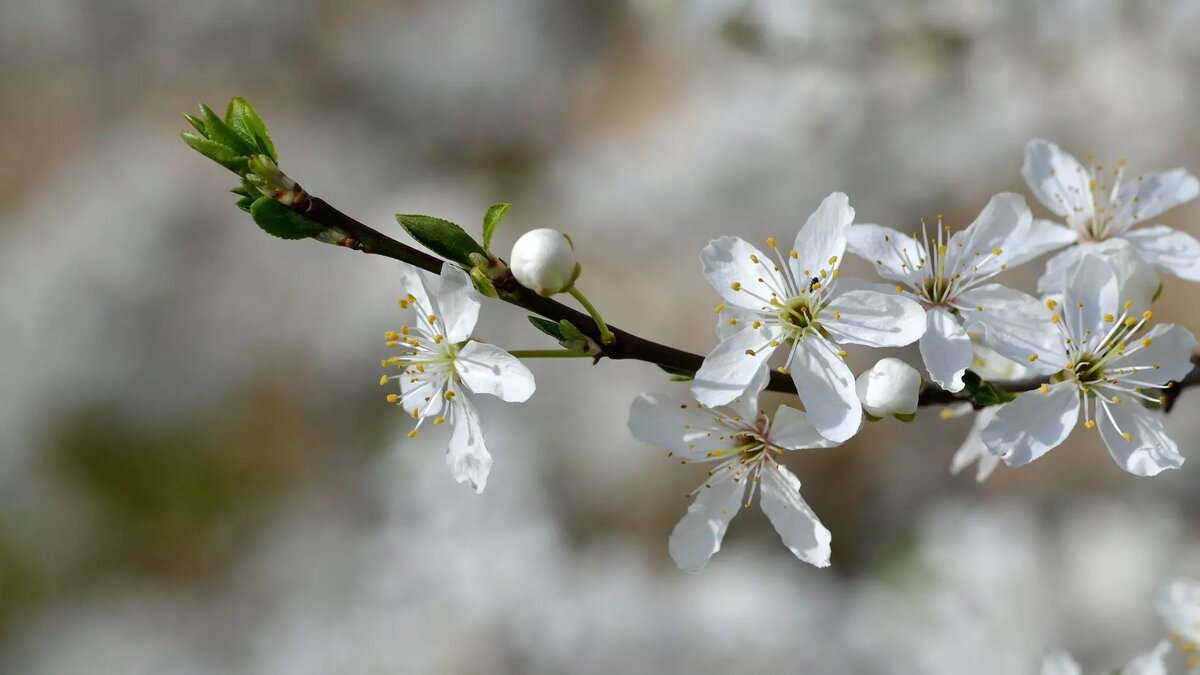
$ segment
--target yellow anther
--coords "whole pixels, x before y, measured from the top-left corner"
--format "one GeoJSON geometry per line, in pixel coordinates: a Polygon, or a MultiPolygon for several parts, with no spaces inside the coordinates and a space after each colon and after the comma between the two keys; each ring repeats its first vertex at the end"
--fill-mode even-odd
{"type": "Polygon", "coordinates": [[[947,250],[947,246],[946,244],[943,244],[939,245],[938,250],[939,254],[944,255],[946,254],[947,250]]]}
{"type": "Polygon", "coordinates": [[[417,431],[418,430],[414,429],[409,431],[407,435],[410,439],[415,437],[417,435],[417,431]]]}
{"type": "Polygon", "coordinates": [[[759,259],[756,254],[750,254],[750,257],[749,255],[751,261],[756,264],[759,263],[759,259]]]}
{"type": "Polygon", "coordinates": [[[380,385],[386,385],[389,379],[389,375],[383,374],[385,375],[381,375],[379,382],[380,385]]]}
{"type": "MultiPolygon", "coordinates": [[[[789,253],[789,257],[792,259],[798,259],[798,252],[792,249],[789,253]]],[[[805,273],[807,274],[807,270],[805,273]]]]}
{"type": "Polygon", "coordinates": [[[1125,310],[1131,309],[1130,308],[1132,304],[1132,300],[1126,300],[1123,306],[1125,310]]]}
{"type": "Polygon", "coordinates": [[[1130,317],[1131,318],[1127,318],[1124,322],[1125,327],[1131,327],[1136,326],[1137,322],[1134,318],[1130,317]]]}
{"type": "Polygon", "coordinates": [[[1121,403],[1121,399],[1118,395],[1114,395],[1111,397],[1111,401],[1115,404],[1119,404],[1121,403]]]}
{"type": "Polygon", "coordinates": [[[407,327],[406,325],[401,327],[400,333],[403,335],[407,336],[410,332],[408,326],[407,327]]]}
{"type": "Polygon", "coordinates": [[[815,282],[810,285],[810,290],[813,291],[819,290],[822,286],[823,285],[819,282],[815,282]]]}
{"type": "Polygon", "coordinates": [[[781,366],[776,369],[779,373],[787,375],[791,372],[786,368],[787,367],[781,366]]]}
{"type": "Polygon", "coordinates": [[[1143,312],[1142,316],[1143,320],[1148,321],[1151,319],[1152,315],[1152,311],[1148,310],[1147,310],[1143,312]]]}
{"type": "Polygon", "coordinates": [[[848,352],[844,350],[839,350],[837,353],[838,356],[844,358],[848,355],[848,352]]]}
{"type": "Polygon", "coordinates": [[[732,326],[736,325],[738,322],[736,318],[730,318],[727,323],[732,326]]]}
{"type": "Polygon", "coordinates": [[[819,269],[819,276],[823,279],[828,277],[828,273],[825,269],[821,269],[820,271],[819,269]]]}
{"type": "Polygon", "coordinates": [[[444,399],[448,401],[453,399],[456,395],[454,391],[446,391],[444,394],[444,399]]]}
{"type": "Polygon", "coordinates": [[[752,323],[752,328],[757,329],[761,327],[761,322],[755,319],[752,323]]]}
{"type": "Polygon", "coordinates": [[[1061,317],[1057,314],[1055,314],[1051,316],[1050,320],[1052,324],[1057,324],[1061,321],[1061,317]]]}
{"type": "Polygon", "coordinates": [[[1056,309],[1058,303],[1052,299],[1048,299],[1045,303],[1046,307],[1051,310],[1056,309]]]}
{"type": "Polygon", "coordinates": [[[1038,360],[1038,354],[1032,354],[1028,357],[1028,361],[1032,363],[1038,360]]]}
{"type": "Polygon", "coordinates": [[[838,260],[838,256],[834,255],[835,256],[831,256],[828,260],[828,264],[832,265],[836,264],[837,260],[838,260]]]}
{"type": "Polygon", "coordinates": [[[976,310],[980,312],[984,311],[984,308],[981,306],[976,306],[976,310]]]}
{"type": "Polygon", "coordinates": [[[436,316],[434,314],[430,314],[426,317],[427,321],[430,325],[434,324],[436,320],[436,316]]]}
{"type": "Polygon", "coordinates": [[[433,423],[436,425],[440,425],[444,423],[445,422],[444,418],[438,417],[434,419],[433,423]]]}
{"type": "Polygon", "coordinates": [[[901,293],[903,292],[903,288],[901,284],[896,284],[895,289],[897,293],[901,293]]]}
{"type": "Polygon", "coordinates": [[[1103,320],[1106,322],[1111,322],[1115,321],[1115,317],[1110,313],[1106,313],[1105,315],[1104,313],[1103,320]]]}
{"type": "Polygon", "coordinates": [[[1124,439],[1127,443],[1132,441],[1132,437],[1131,433],[1127,432],[1123,432],[1122,435],[1124,439]]]}
{"type": "Polygon", "coordinates": [[[440,335],[435,335],[434,340],[435,344],[439,344],[444,340],[444,336],[440,335]]]}
{"type": "Polygon", "coordinates": [[[398,346],[399,342],[395,341],[389,341],[385,342],[385,347],[392,348],[398,346]]]}
{"type": "Polygon", "coordinates": [[[731,291],[732,290],[736,292],[736,291],[740,291],[741,287],[741,286],[740,282],[735,281],[730,284],[731,291]]]}
{"type": "Polygon", "coordinates": [[[399,398],[397,394],[388,394],[386,398],[387,402],[393,404],[397,402],[399,398]]]}
{"type": "Polygon", "coordinates": [[[747,349],[746,351],[745,349],[745,354],[749,356],[754,356],[756,355],[755,351],[751,349],[747,349]]]}
{"type": "Polygon", "coordinates": [[[836,320],[840,320],[841,316],[840,312],[835,310],[833,313],[833,318],[836,320]]]}
{"type": "Polygon", "coordinates": [[[400,299],[398,302],[399,307],[402,309],[407,309],[409,305],[409,302],[405,299],[400,299]]]}
{"type": "Polygon", "coordinates": [[[768,238],[767,236],[767,243],[768,247],[773,248],[777,247],[776,246],[776,241],[774,237],[769,236],[768,238]]]}
{"type": "Polygon", "coordinates": [[[718,305],[714,308],[714,313],[718,313],[719,314],[722,310],[723,312],[724,307],[723,303],[718,305]]]}
{"type": "Polygon", "coordinates": [[[400,339],[399,333],[392,331],[386,331],[385,334],[385,340],[390,341],[396,341],[400,339]]]}
{"type": "Polygon", "coordinates": [[[773,340],[769,343],[771,347],[778,347],[780,346],[780,342],[776,340],[773,340]]]}
{"type": "Polygon", "coordinates": [[[1001,248],[997,247],[992,250],[992,254],[996,256],[997,256],[1001,255],[1003,251],[1002,250],[1001,248]]]}
{"type": "Polygon", "coordinates": [[[948,420],[954,417],[954,412],[949,408],[943,408],[939,413],[941,420],[948,420]]]}
{"type": "Polygon", "coordinates": [[[1039,389],[1038,389],[1040,393],[1044,394],[1048,393],[1049,388],[1047,384],[1046,383],[1042,383],[1039,387],[1039,389]]]}
{"type": "Polygon", "coordinates": [[[1093,419],[1089,419],[1085,421],[1085,427],[1089,429],[1091,429],[1095,428],[1096,424],[1094,420],[1093,419]]]}
{"type": "Polygon", "coordinates": [[[414,407],[412,411],[411,415],[413,419],[419,419],[419,412],[418,408],[414,407]]]}
{"type": "Polygon", "coordinates": [[[1152,342],[1150,338],[1144,338],[1141,342],[1143,348],[1147,348],[1150,347],[1152,342]]]}

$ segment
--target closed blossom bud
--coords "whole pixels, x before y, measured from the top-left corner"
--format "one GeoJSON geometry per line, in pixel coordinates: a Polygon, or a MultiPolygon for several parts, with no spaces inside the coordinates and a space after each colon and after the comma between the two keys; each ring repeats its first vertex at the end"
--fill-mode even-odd
{"type": "Polygon", "coordinates": [[[859,375],[856,381],[856,391],[864,409],[869,415],[878,418],[895,415],[910,416],[916,412],[921,384],[921,376],[915,369],[899,359],[885,358],[878,361],[873,367],[859,375]]]}
{"type": "Polygon", "coordinates": [[[572,287],[580,271],[571,243],[565,235],[554,229],[542,228],[527,232],[518,239],[513,248],[509,262],[509,266],[515,278],[524,286],[544,296],[552,295],[566,291],[572,287]]]}

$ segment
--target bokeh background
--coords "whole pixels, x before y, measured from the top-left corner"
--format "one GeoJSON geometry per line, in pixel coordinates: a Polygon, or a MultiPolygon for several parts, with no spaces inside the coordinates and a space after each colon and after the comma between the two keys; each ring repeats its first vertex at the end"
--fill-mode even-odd
{"type": "MultiPolygon", "coordinates": [[[[1047,648],[1070,648],[1093,672],[1120,665],[1163,635],[1151,603],[1158,586],[1176,574],[1200,574],[1200,394],[1185,394],[1166,424],[1191,462],[1171,474],[1144,480],[1122,473],[1090,433],[1020,471],[1001,467],[985,485],[947,471],[970,420],[872,424],[845,447],[791,458],[809,502],[835,535],[833,567],[818,571],[791,558],[757,509],[741,514],[708,570],[695,577],[675,570],[665,540],[705,469],[680,466],[626,433],[627,406],[638,391],[684,389],[645,363],[534,362],[539,393],[525,406],[479,401],[496,466],[481,497],[450,479],[437,433],[406,439],[411,420],[386,404],[377,382],[384,332],[401,323],[394,263],[314,243],[271,240],[232,205],[232,177],[179,142],[180,113],[246,95],[269,122],[285,170],[316,195],[399,238],[394,212],[437,214],[475,228],[490,202],[515,204],[496,237],[503,250],[525,229],[552,225],[573,235],[585,269],[581,284],[616,325],[701,353],[711,349],[714,296],[699,274],[698,251],[715,235],[789,238],[827,192],[847,191],[862,220],[905,228],[936,213],[965,226],[995,191],[1025,191],[1018,174],[1026,140],[1040,135],[1138,171],[1200,164],[1200,3],[1177,0],[899,0],[214,0],[194,3],[127,0],[3,0],[0,16],[0,670],[19,674],[380,673],[1033,673],[1047,648]]],[[[488,305],[480,334],[512,348],[549,347],[513,307],[488,305]]],[[[1167,279],[1158,317],[1200,327],[1191,287],[1167,279]]],[[[1169,211],[1161,221],[1199,233],[1200,204],[1169,211]]],[[[1031,291],[1037,263],[1004,279],[1031,291]]],[[[856,370],[881,355],[852,352],[856,370]]]]}

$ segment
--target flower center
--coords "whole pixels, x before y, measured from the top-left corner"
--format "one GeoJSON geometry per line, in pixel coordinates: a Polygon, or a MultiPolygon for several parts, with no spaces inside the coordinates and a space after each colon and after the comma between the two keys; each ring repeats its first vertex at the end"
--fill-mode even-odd
{"type": "Polygon", "coordinates": [[[781,323],[793,337],[803,336],[805,332],[817,326],[816,313],[810,306],[807,298],[802,297],[791,300],[781,308],[778,315],[781,323]]]}

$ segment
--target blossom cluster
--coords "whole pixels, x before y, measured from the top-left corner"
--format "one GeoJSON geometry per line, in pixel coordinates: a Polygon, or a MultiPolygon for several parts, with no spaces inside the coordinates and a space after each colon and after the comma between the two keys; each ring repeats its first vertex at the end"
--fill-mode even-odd
{"type": "MultiPolygon", "coordinates": [[[[824,199],[788,244],[767,235],[762,247],[734,235],[714,239],[701,251],[702,274],[719,296],[715,345],[691,380],[689,394],[641,394],[632,404],[628,428],[637,439],[664,449],[683,464],[708,463],[712,467],[669,539],[669,553],[681,569],[698,572],[718,550],[733,515],[757,501],[791,553],[818,568],[830,564],[832,536],[800,495],[800,481],[782,462],[785,451],[834,448],[852,438],[866,422],[892,417],[908,422],[915,415],[924,378],[912,366],[891,357],[856,375],[846,361],[848,347],[898,348],[916,344],[929,381],[964,401],[942,411],[947,418],[980,408],[971,433],[951,463],[955,473],[978,459],[980,481],[1001,461],[1012,467],[1028,464],[1062,443],[1079,423],[1097,431],[1118,466],[1135,475],[1150,477],[1185,461],[1153,410],[1166,403],[1165,391],[1191,372],[1195,338],[1185,327],[1155,324],[1151,307],[1160,290],[1158,272],[1200,281],[1200,241],[1162,225],[1134,228],[1172,207],[1196,198],[1200,183],[1183,169],[1126,178],[1123,161],[1113,170],[1081,163],[1046,140],[1029,143],[1022,172],[1034,196],[1062,222],[1035,218],[1021,194],[994,195],[970,224],[956,231],[939,216],[908,234],[879,224],[856,223],[849,197],[836,191],[824,199]],[[1010,269],[1052,252],[1034,296],[993,281],[1010,269]],[[1025,392],[981,403],[975,396],[980,382],[1036,378],[1025,392]],[[800,406],[760,407],[764,391],[794,387],[800,406]],[[878,280],[853,279],[840,274],[848,253],[874,268],[878,280]]],[[[399,392],[387,397],[417,421],[452,425],[447,460],[455,479],[483,490],[491,463],[470,394],[491,394],[511,403],[527,400],[535,391],[534,378],[517,357],[547,356],[538,352],[512,353],[472,338],[480,304],[468,272],[448,261],[439,278],[403,266],[403,308],[415,309],[416,321],[385,337],[400,353],[385,360],[382,384],[397,383],[399,392]]],[[[570,239],[552,230],[534,230],[517,241],[510,266],[517,281],[539,294],[571,293],[595,319],[606,344],[613,338],[598,312],[574,286],[581,272],[570,239]]]]}

